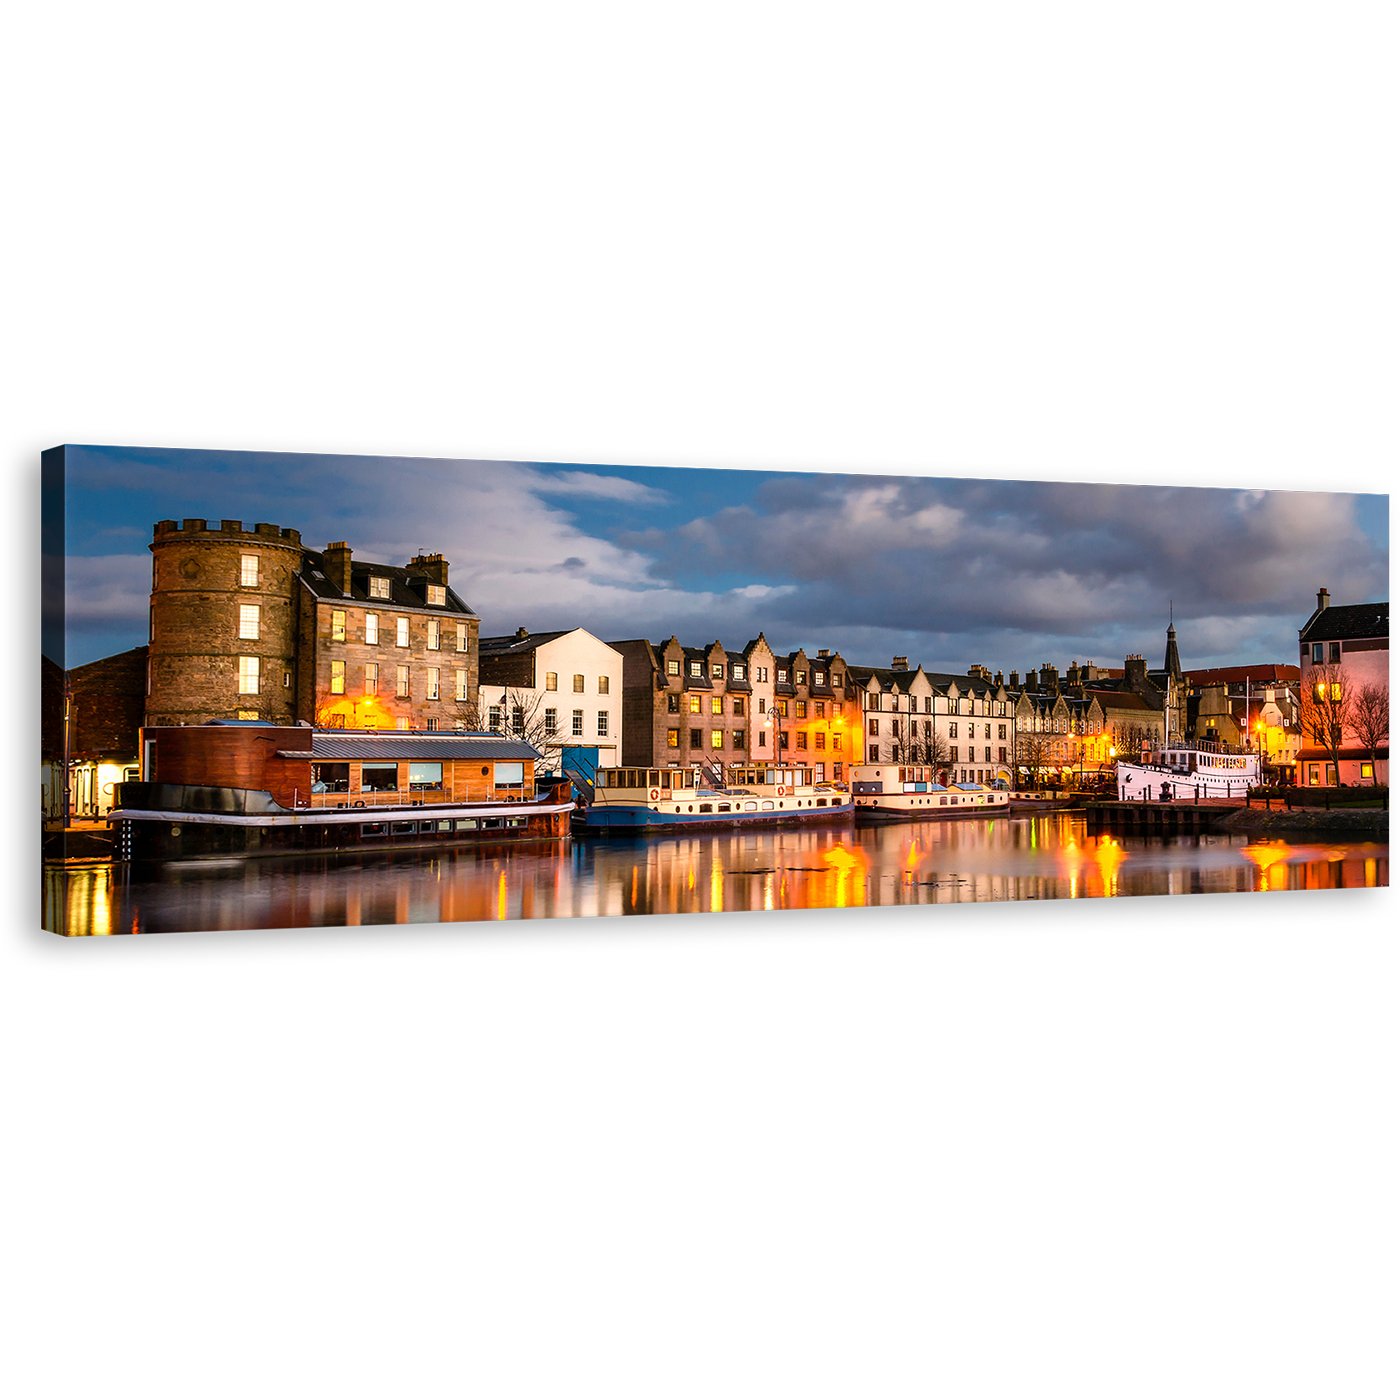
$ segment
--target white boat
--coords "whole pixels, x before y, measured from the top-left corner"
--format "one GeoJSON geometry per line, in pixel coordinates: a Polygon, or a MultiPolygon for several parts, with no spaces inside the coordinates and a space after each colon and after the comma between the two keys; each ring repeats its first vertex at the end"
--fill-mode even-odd
{"type": "Polygon", "coordinates": [[[936,770],[927,766],[862,764],[853,766],[849,770],[857,820],[861,822],[999,816],[1009,814],[1009,791],[976,783],[961,783],[945,786],[936,782],[936,770]]]}
{"type": "Polygon", "coordinates": [[[1157,750],[1144,749],[1141,763],[1132,763],[1119,760],[1116,766],[1116,781],[1119,800],[1168,800],[1225,798],[1242,798],[1258,781],[1258,758],[1252,751],[1223,743],[1206,742],[1168,744],[1157,750]]]}

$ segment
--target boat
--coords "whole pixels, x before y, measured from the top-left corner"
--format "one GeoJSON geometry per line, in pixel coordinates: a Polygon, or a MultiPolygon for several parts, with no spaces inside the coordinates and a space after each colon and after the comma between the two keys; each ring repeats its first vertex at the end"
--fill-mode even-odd
{"type": "Polygon", "coordinates": [[[369,807],[351,800],[333,808],[285,808],[266,791],[163,783],[126,783],[118,785],[119,806],[109,814],[114,830],[113,855],[118,860],[146,861],[239,859],[262,855],[417,849],[485,842],[555,839],[569,835],[569,815],[573,809],[572,784],[567,780],[528,801],[425,804],[422,800],[369,807]]]}
{"type": "Polygon", "coordinates": [[[936,781],[936,770],[925,766],[862,764],[850,768],[852,793],[857,821],[862,824],[893,821],[1003,816],[1008,814],[1010,793],[1006,790],[974,782],[943,785],[936,781]]]}
{"type": "Polygon", "coordinates": [[[1257,755],[1248,749],[1218,741],[1181,742],[1165,744],[1158,748],[1144,748],[1139,763],[1117,761],[1115,777],[1119,800],[1190,800],[1243,798],[1258,782],[1259,765],[1257,755]]]}
{"type": "Polygon", "coordinates": [[[759,765],[732,765],[720,783],[712,773],[690,768],[623,768],[598,770],[590,800],[576,807],[573,824],[577,834],[604,834],[616,831],[663,830],[803,824],[848,819],[853,811],[851,795],[835,784],[814,781],[812,768],[782,768],[759,765]]]}

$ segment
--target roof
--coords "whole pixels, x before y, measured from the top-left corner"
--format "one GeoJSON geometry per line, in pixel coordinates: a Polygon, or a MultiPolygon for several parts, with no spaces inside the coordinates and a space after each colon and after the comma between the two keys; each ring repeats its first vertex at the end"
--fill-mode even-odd
{"type": "MultiPolygon", "coordinates": [[[[311,751],[315,758],[325,760],[387,760],[406,761],[414,759],[509,760],[539,760],[544,756],[530,744],[496,735],[474,733],[457,735],[428,731],[396,731],[352,733],[338,730],[313,732],[311,751]]],[[[303,750],[294,756],[305,756],[303,750]]]]}
{"type": "Polygon", "coordinates": [[[1275,663],[1262,663],[1257,665],[1193,669],[1186,673],[1189,681],[1192,686],[1241,683],[1247,680],[1259,684],[1296,684],[1301,680],[1298,666],[1275,663]]]}
{"type": "Polygon", "coordinates": [[[1098,698],[1102,709],[1139,709],[1156,713],[1157,707],[1151,705],[1135,692],[1111,690],[1094,689],[1087,692],[1089,696],[1098,698]]]}
{"type": "Polygon", "coordinates": [[[423,588],[432,581],[422,570],[351,560],[351,589],[343,593],[326,575],[327,567],[323,553],[303,549],[302,581],[317,598],[331,601],[345,599],[364,604],[416,609],[472,617],[477,615],[451,587],[446,587],[446,604],[428,606],[423,588]],[[371,575],[390,579],[390,594],[388,598],[370,598],[368,590],[368,581],[371,575]]]}
{"type": "Polygon", "coordinates": [[[528,633],[523,638],[515,634],[496,637],[480,637],[478,643],[479,655],[483,657],[489,655],[496,657],[514,654],[525,654],[576,629],[561,630],[535,633],[528,633]]]}
{"type": "Polygon", "coordinates": [[[1300,640],[1306,642],[1377,637],[1388,637],[1388,602],[1371,602],[1361,604],[1326,607],[1312,617],[1300,632],[1300,640]]]}

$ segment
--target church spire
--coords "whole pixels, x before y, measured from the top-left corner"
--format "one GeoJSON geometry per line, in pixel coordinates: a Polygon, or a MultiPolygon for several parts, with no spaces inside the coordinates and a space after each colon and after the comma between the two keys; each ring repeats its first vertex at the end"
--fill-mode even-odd
{"type": "Polygon", "coordinates": [[[1182,673],[1177,644],[1174,622],[1170,622],[1167,631],[1167,641],[1164,665],[1164,669],[1169,677],[1180,678],[1182,673]]]}

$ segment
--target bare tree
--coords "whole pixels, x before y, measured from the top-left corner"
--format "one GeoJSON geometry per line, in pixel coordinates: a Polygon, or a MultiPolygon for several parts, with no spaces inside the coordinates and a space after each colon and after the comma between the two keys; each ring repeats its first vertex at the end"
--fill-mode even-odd
{"type": "Polygon", "coordinates": [[[1313,666],[1310,675],[1310,688],[1304,700],[1304,732],[1311,741],[1330,755],[1335,776],[1340,786],[1340,757],[1346,729],[1354,727],[1352,714],[1354,701],[1350,679],[1339,664],[1313,666]]]}
{"type": "Polygon", "coordinates": [[[528,689],[494,686],[481,692],[477,701],[463,700],[455,702],[455,720],[466,729],[495,733],[528,743],[544,756],[537,768],[540,773],[558,771],[564,736],[559,726],[559,715],[556,706],[545,704],[546,694],[528,689]]]}
{"type": "Polygon", "coordinates": [[[1050,766],[1051,754],[1051,735],[1043,731],[1030,730],[1018,733],[1016,740],[1016,752],[1019,765],[1029,768],[1032,779],[1032,786],[1038,789],[1041,785],[1043,775],[1042,770],[1050,766]]]}
{"type": "Polygon", "coordinates": [[[1367,682],[1358,688],[1354,697],[1351,724],[1360,746],[1368,752],[1371,760],[1373,785],[1379,785],[1377,754],[1381,748],[1388,747],[1389,703],[1388,682],[1367,682]]]}

